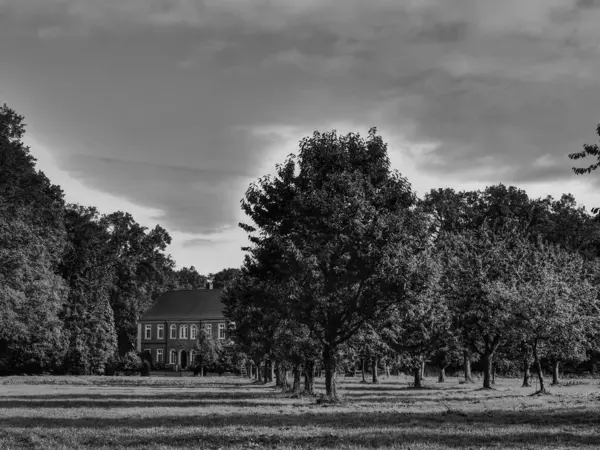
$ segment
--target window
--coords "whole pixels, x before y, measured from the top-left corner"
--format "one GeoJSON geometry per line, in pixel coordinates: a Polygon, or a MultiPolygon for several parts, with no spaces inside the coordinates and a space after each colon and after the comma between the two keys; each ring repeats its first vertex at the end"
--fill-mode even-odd
{"type": "Polygon", "coordinates": [[[156,362],[161,363],[163,362],[163,350],[161,349],[157,349],[156,352],[156,362]]]}
{"type": "Polygon", "coordinates": [[[151,325],[145,325],[145,329],[144,338],[147,339],[151,339],[151,325]]]}
{"type": "Polygon", "coordinates": [[[164,325],[158,325],[157,328],[157,339],[164,339],[164,325]]]}
{"type": "Polygon", "coordinates": [[[190,337],[192,340],[196,340],[197,338],[197,332],[198,330],[196,325],[192,325],[190,329],[190,337]]]}
{"type": "Polygon", "coordinates": [[[175,350],[171,350],[170,353],[170,364],[177,364],[177,354],[175,350]]]}
{"type": "Polygon", "coordinates": [[[188,326],[186,325],[181,325],[180,328],[180,339],[188,339],[188,326]]]}
{"type": "Polygon", "coordinates": [[[177,335],[175,334],[177,333],[176,328],[176,324],[175,326],[174,324],[170,326],[170,338],[172,339],[176,339],[177,335]]]}
{"type": "Polygon", "coordinates": [[[225,330],[225,323],[224,325],[223,323],[218,325],[218,338],[221,339],[225,339],[226,335],[225,330]]]}
{"type": "Polygon", "coordinates": [[[207,335],[211,336],[212,334],[212,324],[205,324],[204,327],[204,331],[207,335]]]}

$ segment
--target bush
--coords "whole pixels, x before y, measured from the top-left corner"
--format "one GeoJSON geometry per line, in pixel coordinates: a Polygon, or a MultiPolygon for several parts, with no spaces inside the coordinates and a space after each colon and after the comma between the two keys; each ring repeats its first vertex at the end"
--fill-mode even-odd
{"type": "Polygon", "coordinates": [[[141,371],[141,376],[150,376],[151,367],[150,363],[146,360],[144,360],[142,364],[141,371]]]}
{"type": "Polygon", "coordinates": [[[167,366],[164,362],[154,362],[152,365],[153,369],[156,370],[166,370],[167,366]]]}
{"type": "Polygon", "coordinates": [[[117,367],[117,371],[119,371],[130,374],[132,373],[141,371],[142,365],[142,361],[138,354],[134,351],[130,351],[118,360],[119,362],[117,367]]]}

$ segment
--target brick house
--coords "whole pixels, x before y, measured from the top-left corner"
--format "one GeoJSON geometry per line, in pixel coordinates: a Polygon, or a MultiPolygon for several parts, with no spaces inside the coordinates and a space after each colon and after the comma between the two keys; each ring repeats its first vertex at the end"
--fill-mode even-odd
{"type": "Polygon", "coordinates": [[[200,290],[192,290],[172,291],[162,294],[156,301],[142,316],[138,321],[137,350],[154,363],[163,363],[168,367],[175,370],[188,368],[194,360],[193,352],[198,333],[205,332],[210,334],[216,339],[226,339],[227,322],[223,314],[224,306],[220,299],[221,289],[213,289],[210,282],[208,289],[200,290]]]}

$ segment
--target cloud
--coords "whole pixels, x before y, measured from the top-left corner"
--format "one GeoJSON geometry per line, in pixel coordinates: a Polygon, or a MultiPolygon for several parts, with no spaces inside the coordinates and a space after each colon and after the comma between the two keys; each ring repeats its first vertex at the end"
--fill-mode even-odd
{"type": "Polygon", "coordinates": [[[22,106],[24,113],[70,174],[91,187],[163,212],[156,218],[185,233],[213,233],[234,227],[239,218],[239,201],[249,183],[283,160],[302,136],[342,124],[363,132],[373,125],[404,144],[390,151],[401,151],[411,177],[457,184],[482,183],[545,183],[573,178],[566,154],[595,139],[594,128],[600,117],[600,35],[597,31],[600,15],[596,2],[577,0],[383,0],[365,1],[115,0],[96,2],[81,0],[0,0],[0,14],[6,13],[12,28],[0,30],[0,47],[4,52],[1,86],[22,106]],[[19,51],[7,52],[7,43],[21,36],[19,51]]]}
{"type": "Polygon", "coordinates": [[[236,209],[229,207],[236,203],[232,194],[237,186],[239,190],[246,182],[246,177],[241,173],[190,168],[129,161],[113,158],[85,155],[73,155],[61,161],[61,167],[79,181],[98,190],[122,197],[137,204],[160,210],[162,212],[155,219],[173,230],[191,233],[210,234],[230,229],[238,216],[236,209]]]}

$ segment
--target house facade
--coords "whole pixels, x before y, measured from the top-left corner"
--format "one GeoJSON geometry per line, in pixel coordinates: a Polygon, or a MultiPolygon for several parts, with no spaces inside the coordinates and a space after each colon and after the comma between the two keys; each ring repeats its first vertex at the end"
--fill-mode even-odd
{"type": "Polygon", "coordinates": [[[142,316],[138,322],[137,345],[137,350],[143,354],[144,358],[149,358],[153,365],[159,363],[175,370],[186,369],[194,362],[194,349],[198,333],[203,332],[210,334],[214,339],[227,339],[227,322],[223,314],[224,305],[221,301],[221,289],[213,289],[209,284],[208,289],[200,290],[192,290],[172,291],[162,294],[156,301],[142,316]]]}

